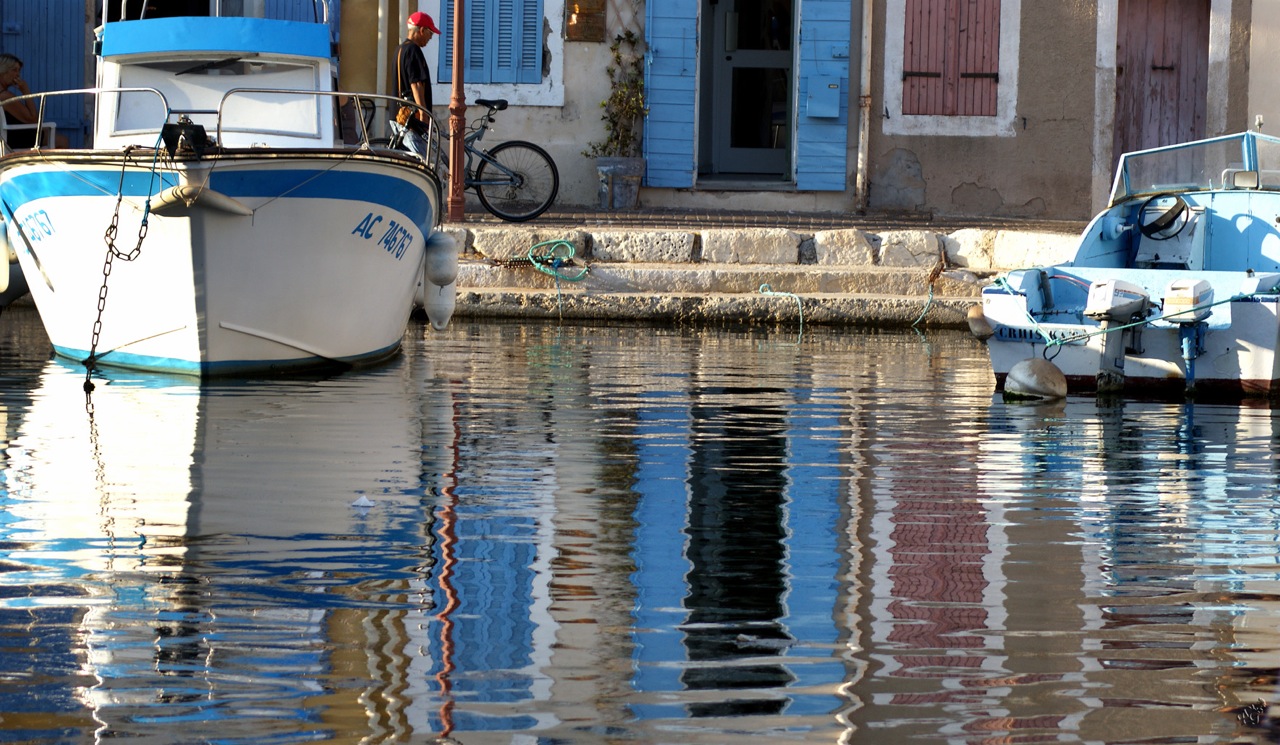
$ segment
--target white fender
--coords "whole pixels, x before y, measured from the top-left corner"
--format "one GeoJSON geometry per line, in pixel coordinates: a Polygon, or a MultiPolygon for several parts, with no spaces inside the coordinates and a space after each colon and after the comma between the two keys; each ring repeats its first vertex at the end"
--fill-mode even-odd
{"type": "Polygon", "coordinates": [[[426,281],[439,287],[444,287],[453,283],[456,279],[458,272],[458,258],[459,254],[457,242],[451,235],[436,231],[429,238],[426,243],[425,252],[424,276],[426,281]]]}
{"type": "Polygon", "coordinates": [[[0,293],[7,291],[10,284],[12,271],[10,265],[18,260],[8,236],[8,221],[0,219],[0,263],[4,264],[0,268],[0,293]]]}
{"type": "Polygon", "coordinates": [[[431,326],[437,330],[443,330],[448,326],[456,305],[456,284],[452,282],[444,286],[439,286],[429,283],[423,284],[425,296],[423,305],[431,326]]]}
{"type": "Polygon", "coordinates": [[[1061,370],[1051,362],[1040,358],[1029,358],[1018,362],[1010,370],[1005,380],[1004,389],[1006,399],[1059,399],[1067,396],[1067,382],[1061,370]]]}

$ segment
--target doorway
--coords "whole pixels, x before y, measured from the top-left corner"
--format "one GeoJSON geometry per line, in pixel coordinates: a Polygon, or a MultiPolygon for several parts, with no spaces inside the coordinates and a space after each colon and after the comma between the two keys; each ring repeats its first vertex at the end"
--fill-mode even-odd
{"type": "Polygon", "coordinates": [[[703,0],[704,35],[703,81],[700,93],[699,171],[704,175],[726,174],[742,177],[790,178],[790,157],[793,128],[794,75],[793,68],[794,0],[703,0]]]}
{"type": "Polygon", "coordinates": [[[1211,0],[1121,0],[1118,7],[1116,75],[1116,100],[1113,161],[1126,152],[1179,143],[1204,137],[1206,129],[1207,91],[1211,0]]]}

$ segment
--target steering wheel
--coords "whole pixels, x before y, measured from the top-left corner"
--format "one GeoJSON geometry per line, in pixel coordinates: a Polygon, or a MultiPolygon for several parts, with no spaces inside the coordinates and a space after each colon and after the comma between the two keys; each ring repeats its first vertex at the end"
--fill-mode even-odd
{"type": "Polygon", "coordinates": [[[1185,228],[1189,221],[1185,216],[1188,210],[1188,205],[1182,197],[1175,194],[1162,193],[1154,195],[1143,202],[1138,211],[1139,229],[1142,234],[1149,239],[1161,241],[1170,239],[1177,236],[1185,228]],[[1149,223],[1142,223],[1142,218],[1149,206],[1159,199],[1171,197],[1176,201],[1154,220],[1149,223]],[[1167,232],[1180,218],[1184,218],[1177,228],[1171,232],[1167,232]]]}

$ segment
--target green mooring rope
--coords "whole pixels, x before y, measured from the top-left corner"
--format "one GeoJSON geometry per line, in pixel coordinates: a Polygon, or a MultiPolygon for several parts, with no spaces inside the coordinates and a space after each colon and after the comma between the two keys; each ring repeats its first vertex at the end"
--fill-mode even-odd
{"type": "Polygon", "coordinates": [[[799,316],[799,329],[802,336],[803,333],[803,326],[804,322],[803,305],[801,298],[796,293],[773,291],[768,282],[759,286],[759,292],[767,295],[788,296],[794,299],[797,305],[799,316]]]}
{"type": "Polygon", "coordinates": [[[576,250],[574,244],[570,241],[562,239],[538,242],[531,246],[527,254],[529,261],[536,269],[557,279],[574,282],[583,280],[589,272],[589,267],[583,266],[577,273],[572,275],[560,272],[562,266],[571,266],[576,250]]]}
{"type": "Polygon", "coordinates": [[[574,282],[582,281],[588,273],[589,267],[584,266],[575,274],[568,274],[561,271],[562,267],[571,266],[576,250],[572,242],[562,239],[538,242],[531,246],[527,253],[527,257],[531,265],[539,271],[555,278],[556,282],[558,312],[563,319],[563,297],[560,286],[560,280],[574,282]]]}

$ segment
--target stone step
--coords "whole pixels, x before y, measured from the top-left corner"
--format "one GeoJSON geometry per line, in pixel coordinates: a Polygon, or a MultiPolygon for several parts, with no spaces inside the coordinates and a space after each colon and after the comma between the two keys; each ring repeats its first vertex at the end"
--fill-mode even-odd
{"type": "Polygon", "coordinates": [[[762,287],[773,293],[814,294],[854,294],[920,296],[934,295],[945,297],[978,297],[984,280],[984,276],[961,269],[953,269],[934,274],[937,267],[829,266],[791,264],[649,263],[575,262],[560,269],[561,278],[542,272],[529,263],[466,258],[459,264],[458,290],[542,290],[557,289],[561,292],[683,294],[713,293],[726,294],[764,294],[762,287]],[[577,282],[567,278],[578,276],[584,266],[588,269],[577,282]]]}

